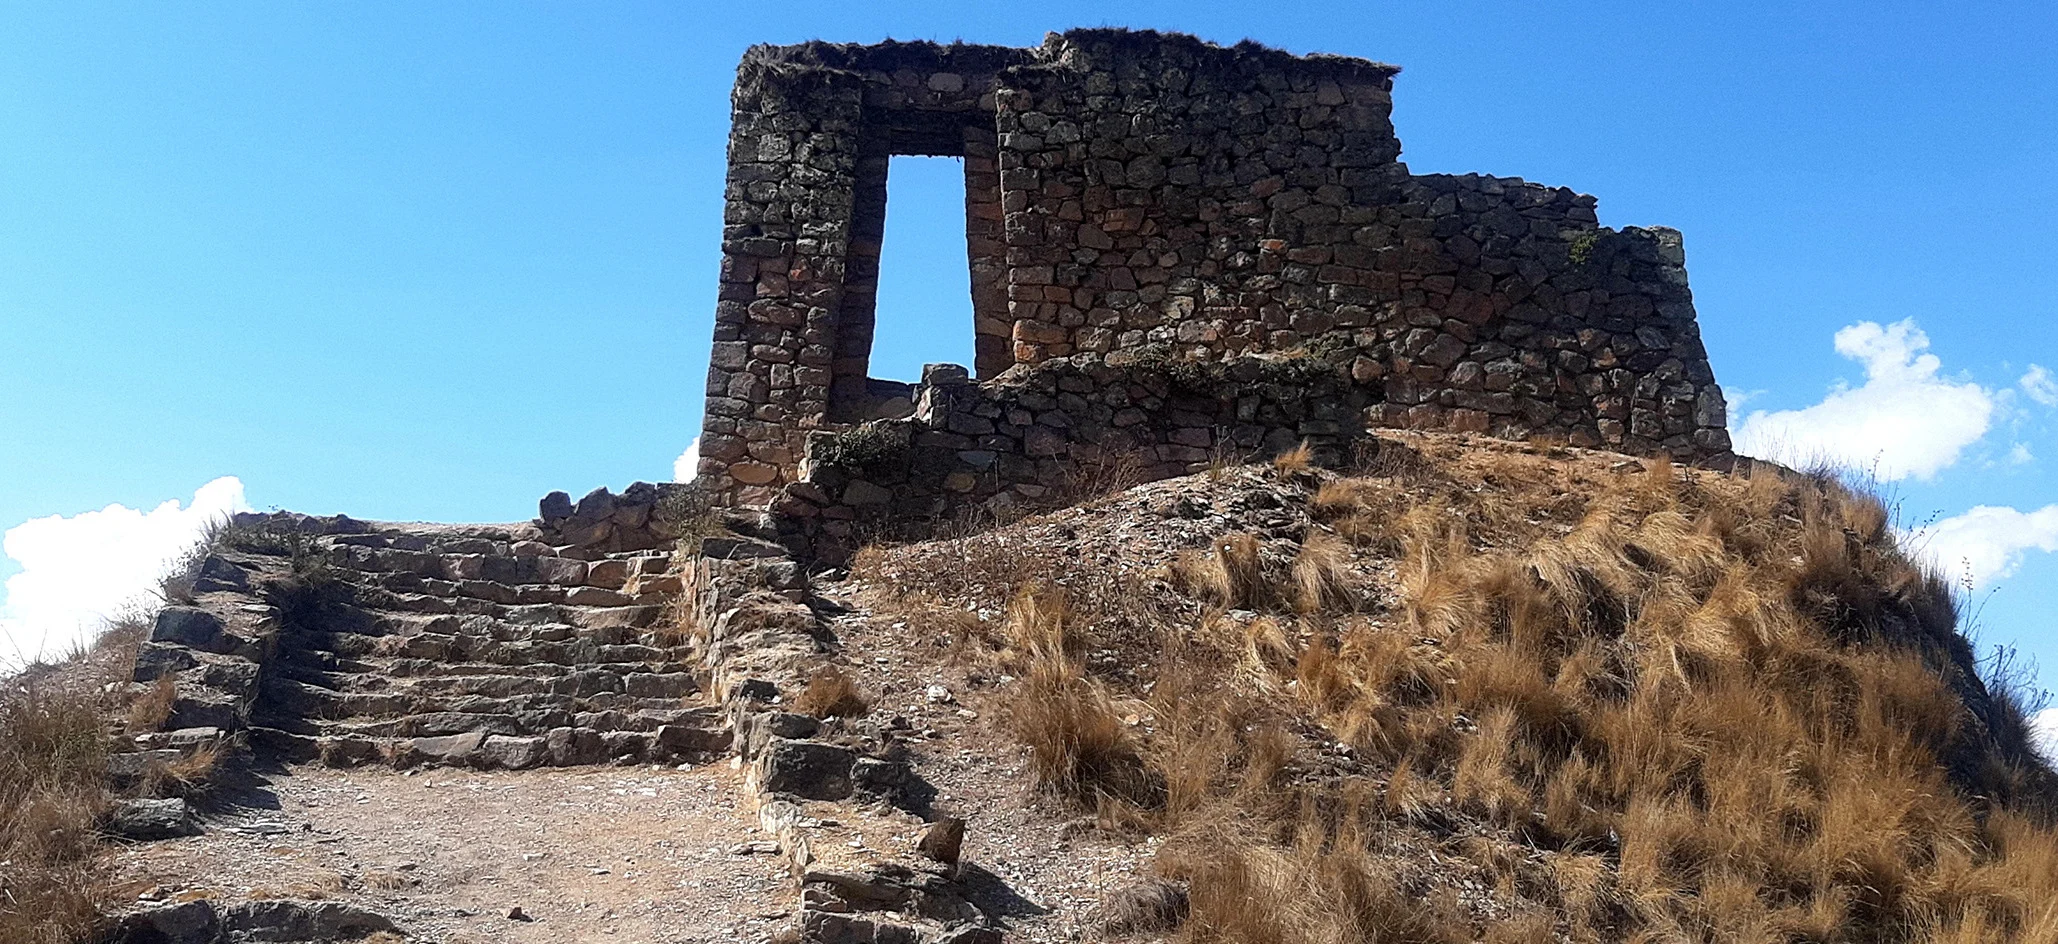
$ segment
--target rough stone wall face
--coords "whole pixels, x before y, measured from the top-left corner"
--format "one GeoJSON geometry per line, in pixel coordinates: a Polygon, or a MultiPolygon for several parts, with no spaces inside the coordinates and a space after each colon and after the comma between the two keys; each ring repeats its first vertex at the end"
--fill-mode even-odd
{"type": "Polygon", "coordinates": [[[1402,170],[1389,118],[1392,68],[1351,60],[1295,60],[1276,54],[1247,54],[1133,34],[1085,34],[1064,67],[1017,71],[1018,84],[996,97],[1016,360],[1023,362],[1169,341],[1198,356],[1289,347],[1317,331],[1292,325],[1296,314],[1352,307],[1361,324],[1372,295],[1340,276],[1289,282],[1275,264],[1352,243],[1357,224],[1371,222],[1372,207],[1389,202],[1402,170]]]}
{"type": "Polygon", "coordinates": [[[1148,436],[1074,404],[1059,410],[1013,404],[1055,382],[1136,384],[1139,367],[1286,357],[1333,366],[1339,379],[1325,423],[1467,430],[1706,461],[1728,455],[1725,408],[1698,335],[1677,232],[1598,227],[1593,198],[1515,179],[1408,174],[1390,121],[1393,67],[1343,57],[1296,57],[1248,44],[1223,49],[1188,37],[1087,29],[1050,37],[1039,49],[911,44],[762,46],[746,56],[736,91],[723,271],[700,473],[733,504],[762,508],[839,476],[827,458],[804,465],[810,447],[865,422],[885,423],[912,442],[941,434],[1000,439],[948,451],[1003,456],[995,464],[1039,472],[998,476],[930,460],[893,484],[843,476],[901,494],[907,512],[1028,494],[1113,449],[1181,445],[1168,437],[1254,423],[1142,409],[1148,436]],[[875,318],[877,270],[889,158],[898,153],[964,157],[975,354],[971,393],[866,377],[875,318]],[[1019,434],[952,432],[938,398],[999,408],[1019,434]],[[1032,456],[1051,441],[1039,428],[1061,430],[1062,448],[1032,456]]]}

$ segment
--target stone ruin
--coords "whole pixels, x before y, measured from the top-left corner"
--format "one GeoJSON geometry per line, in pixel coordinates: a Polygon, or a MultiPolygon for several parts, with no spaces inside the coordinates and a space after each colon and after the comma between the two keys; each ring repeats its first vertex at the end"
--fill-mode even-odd
{"type": "Polygon", "coordinates": [[[1700,339],[1676,230],[1599,227],[1593,197],[1512,178],[1410,174],[1390,119],[1394,66],[1332,55],[1295,56],[1247,42],[1226,48],[1181,35],[1094,28],[1050,35],[1038,48],[896,42],[753,47],[743,59],[734,91],[721,271],[698,475],[721,504],[767,511],[780,542],[804,556],[847,550],[865,520],[928,521],[970,511],[1000,513],[1057,499],[1071,484],[1118,466],[1139,477],[1161,477],[1309,443],[1320,459],[1337,460],[1368,427],[1456,430],[1716,463],[1730,456],[1725,404],[1700,339]],[[890,157],[901,154],[962,157],[975,364],[929,366],[915,385],[868,376],[890,157]]]}
{"type": "MultiPolygon", "coordinates": [[[[1124,480],[1167,476],[1307,444],[1320,462],[1361,456],[1370,427],[1462,430],[1721,465],[1730,458],[1724,404],[1699,338],[1676,231],[1599,228],[1592,198],[1519,180],[1408,173],[1389,119],[1392,66],[1141,32],[1082,30],[1052,36],[1039,48],[918,44],[758,46],[745,57],[737,84],[721,280],[698,485],[649,485],[543,498],[536,521],[510,525],[395,524],[279,513],[239,516],[195,569],[183,598],[161,610],[134,668],[137,688],[173,682],[166,723],[108,762],[118,782],[203,750],[245,744],[273,758],[331,764],[515,769],[735,757],[760,825],[792,867],[802,939],[993,944],[1002,936],[952,864],[855,859],[824,869],[808,832],[847,799],[931,817],[934,791],[878,720],[824,720],[792,711],[790,699],[832,662],[834,631],[808,586],[813,565],[842,559],[868,531],[978,514],[999,518],[1124,480]],[[899,153],[963,157],[975,364],[929,366],[916,385],[868,376],[889,158],[899,153]],[[715,520],[697,552],[674,553],[679,539],[715,520]]],[[[118,940],[159,942],[249,920],[277,903],[185,903],[126,916],[118,940]]],[[[115,817],[135,839],[197,830],[181,798],[131,801],[115,817]]],[[[393,926],[381,917],[320,906],[355,932],[393,926]]]]}

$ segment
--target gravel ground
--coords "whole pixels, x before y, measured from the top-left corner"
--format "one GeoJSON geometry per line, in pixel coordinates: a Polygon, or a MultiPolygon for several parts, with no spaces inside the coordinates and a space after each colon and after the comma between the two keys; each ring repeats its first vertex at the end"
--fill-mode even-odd
{"type": "Polygon", "coordinates": [[[205,897],[225,901],[273,897],[334,899],[378,912],[399,922],[415,940],[459,944],[494,942],[644,942],[763,941],[796,907],[781,858],[748,848],[765,837],[740,803],[742,781],[726,764],[695,769],[616,767],[487,772],[434,769],[408,773],[372,768],[347,771],[310,766],[279,772],[210,819],[205,836],[126,848],[115,853],[121,891],[140,903],[205,897]]]}

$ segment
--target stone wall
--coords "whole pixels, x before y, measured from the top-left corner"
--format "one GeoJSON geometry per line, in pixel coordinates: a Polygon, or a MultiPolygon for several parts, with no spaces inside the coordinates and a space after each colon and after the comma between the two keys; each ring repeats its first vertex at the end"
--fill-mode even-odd
{"type": "Polygon", "coordinates": [[[1059,488],[1085,464],[1139,448],[1136,465],[1168,473],[1200,461],[1186,452],[1352,434],[1368,425],[1467,430],[1706,461],[1728,456],[1725,407],[1698,335],[1677,231],[1599,228],[1592,197],[1512,179],[1409,174],[1390,120],[1393,67],[1335,56],[1296,57],[1247,43],[1225,49],[1183,35],[1079,29],[1030,48],[919,44],[760,46],[745,56],[735,92],[723,268],[699,472],[711,490],[733,505],[782,508],[818,531],[854,504],[916,513],[1059,488]],[[888,158],[896,153],[964,156],[976,364],[909,386],[868,377],[888,158]],[[1313,387],[1254,395],[1245,380],[1194,403],[1163,387],[1173,373],[1265,371],[1285,362],[1313,387]],[[908,443],[908,469],[857,474],[839,453],[865,423],[870,435],[908,443]]]}

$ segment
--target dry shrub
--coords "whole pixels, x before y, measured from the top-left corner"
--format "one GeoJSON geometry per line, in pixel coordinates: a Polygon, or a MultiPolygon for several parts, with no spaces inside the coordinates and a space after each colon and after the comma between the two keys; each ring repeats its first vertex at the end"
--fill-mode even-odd
{"type": "Polygon", "coordinates": [[[1082,653],[1086,643],[1072,630],[1073,613],[1062,589],[1046,584],[1026,590],[1011,603],[1005,628],[1010,644],[1009,656],[1020,678],[1004,703],[1004,717],[1013,734],[1029,748],[1032,768],[1041,786],[1103,814],[1123,815],[1126,809],[1149,803],[1157,791],[1141,761],[1136,742],[1118,714],[1104,684],[1088,677],[1082,653]]]}
{"type": "Polygon", "coordinates": [[[1184,885],[1159,879],[1148,879],[1119,890],[1103,901],[1100,918],[1103,929],[1112,935],[1173,931],[1186,920],[1188,912],[1188,893],[1184,885]]]}
{"type": "Polygon", "coordinates": [[[1311,514],[1319,520],[1331,521],[1359,508],[1366,483],[1362,479],[1334,478],[1323,481],[1308,504],[1311,514]]]}
{"type": "Polygon", "coordinates": [[[176,681],[170,674],[160,676],[146,691],[131,702],[127,714],[127,731],[131,734],[159,731],[169,718],[176,703],[178,694],[176,681]]]}
{"type": "Polygon", "coordinates": [[[1363,855],[1355,821],[1331,823],[1317,820],[1302,824],[1307,830],[1280,844],[1258,843],[1226,827],[1210,837],[1196,836],[1160,852],[1160,867],[1186,878],[1190,885],[1186,939],[1213,942],[1405,942],[1425,944],[1467,944],[1473,940],[1463,910],[1452,891],[1412,887],[1387,863],[1363,855]]]}
{"type": "Polygon", "coordinates": [[[195,750],[169,763],[151,763],[140,788],[142,793],[151,796],[176,796],[194,798],[205,796],[213,784],[213,777],[223,760],[222,748],[210,745],[195,750]]]}
{"type": "Polygon", "coordinates": [[[1254,534],[1235,533],[1216,538],[1209,554],[1183,553],[1173,563],[1173,573],[1189,591],[1222,607],[1234,609],[1258,609],[1277,595],[1268,578],[1261,554],[1261,543],[1254,534]]]}
{"type": "Polygon", "coordinates": [[[1326,607],[1341,606],[1348,598],[1349,592],[1346,569],[1350,560],[1350,548],[1344,541],[1330,534],[1311,533],[1303,543],[1292,565],[1292,589],[1294,609],[1304,613],[1319,611],[1326,607]]]}
{"type": "Polygon", "coordinates": [[[1293,448],[1283,452],[1274,457],[1272,464],[1277,471],[1290,475],[1306,472],[1312,467],[1314,452],[1310,442],[1303,440],[1293,448]]]}
{"type": "Polygon", "coordinates": [[[62,944],[83,939],[95,920],[103,893],[104,874],[97,860],[96,820],[107,802],[103,786],[108,746],[103,730],[103,707],[91,686],[23,677],[5,681],[6,691],[0,691],[0,812],[0,909],[0,940],[30,944],[62,944]]]}
{"type": "Polygon", "coordinates": [[[1076,460],[1067,466],[1065,477],[1059,486],[1058,492],[1070,503],[1081,503],[1122,491],[1150,480],[1151,472],[1139,453],[1123,450],[1100,453],[1089,458],[1076,460]]]}
{"type": "Polygon", "coordinates": [[[813,674],[799,695],[794,698],[793,707],[798,711],[817,718],[841,717],[848,718],[862,717],[869,711],[870,705],[850,676],[835,666],[824,666],[813,674]]]}
{"type": "Polygon", "coordinates": [[[403,890],[420,884],[420,880],[396,871],[375,870],[364,873],[361,879],[362,885],[369,889],[384,891],[394,891],[403,890]]]}

